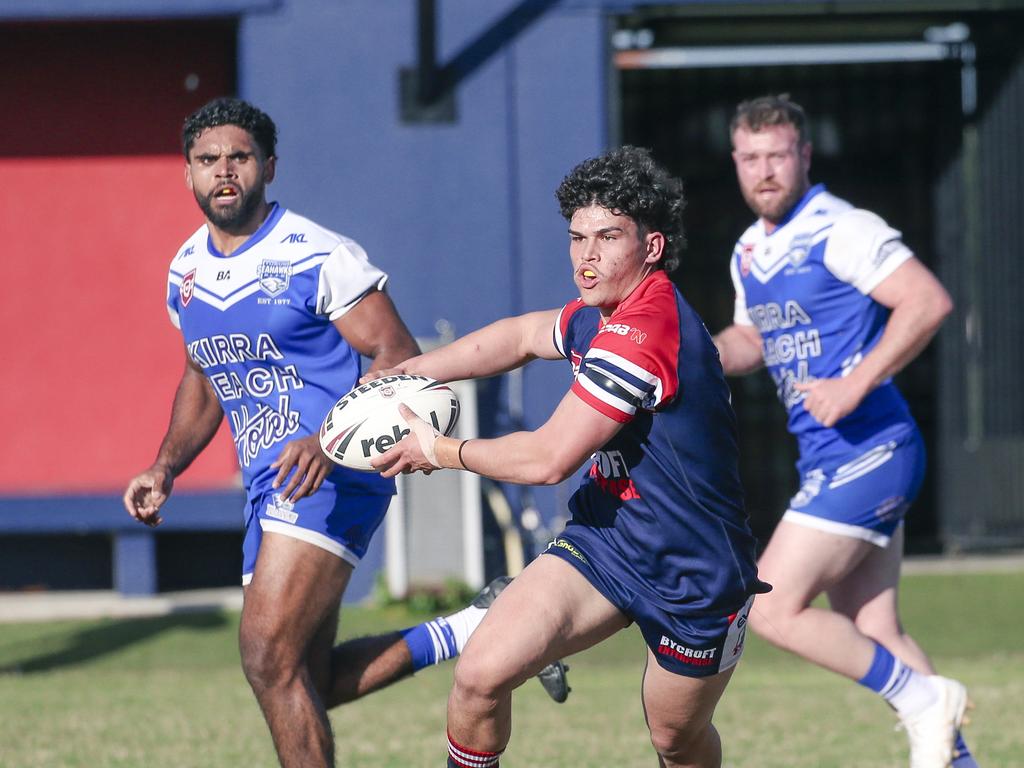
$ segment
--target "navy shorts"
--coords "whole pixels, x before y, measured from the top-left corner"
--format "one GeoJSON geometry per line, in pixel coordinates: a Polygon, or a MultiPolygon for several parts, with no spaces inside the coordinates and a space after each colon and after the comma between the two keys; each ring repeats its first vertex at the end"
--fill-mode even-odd
{"type": "Polygon", "coordinates": [[[279,493],[268,486],[262,489],[251,489],[247,506],[243,554],[242,584],[246,585],[251,581],[263,532],[268,531],[300,539],[333,553],[354,567],[365,554],[372,536],[382,522],[391,500],[390,495],[353,495],[341,492],[328,480],[316,492],[293,503],[282,500],[279,493]]]}
{"type": "Polygon", "coordinates": [[[782,519],[839,535],[862,539],[885,548],[921,488],[926,462],[923,441],[919,431],[915,429],[903,436],[889,439],[858,453],[803,470],[800,490],[792,498],[782,519]]]}
{"type": "Polygon", "coordinates": [[[754,599],[752,594],[737,610],[725,615],[707,616],[679,610],[670,611],[630,589],[606,569],[594,568],[592,556],[581,539],[586,536],[586,528],[578,525],[571,536],[564,533],[550,543],[544,553],[561,558],[578,570],[603,596],[637,625],[659,665],[667,671],[687,677],[707,677],[729,669],[738,662],[742,654],[749,611],[754,599]]]}

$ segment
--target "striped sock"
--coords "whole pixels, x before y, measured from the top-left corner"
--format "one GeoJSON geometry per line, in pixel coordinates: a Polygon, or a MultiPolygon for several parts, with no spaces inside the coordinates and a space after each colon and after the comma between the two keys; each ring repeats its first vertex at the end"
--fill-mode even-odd
{"type": "Polygon", "coordinates": [[[401,634],[409,647],[413,662],[414,671],[436,664],[459,655],[466,644],[471,633],[475,630],[486,613],[486,609],[470,606],[446,617],[440,617],[408,629],[402,630],[401,634]]]}
{"type": "Polygon", "coordinates": [[[483,751],[470,749],[460,744],[453,739],[450,733],[448,733],[448,759],[447,764],[448,768],[499,768],[499,759],[503,750],[495,752],[483,751]]]}
{"type": "Polygon", "coordinates": [[[924,710],[936,700],[936,694],[927,677],[916,672],[904,664],[881,645],[876,643],[872,664],[865,676],[857,682],[881,695],[900,715],[911,716],[924,710]]]}
{"type": "Polygon", "coordinates": [[[414,672],[458,655],[458,651],[453,633],[447,622],[439,617],[435,619],[402,631],[402,636],[409,648],[412,659],[414,672]]]}

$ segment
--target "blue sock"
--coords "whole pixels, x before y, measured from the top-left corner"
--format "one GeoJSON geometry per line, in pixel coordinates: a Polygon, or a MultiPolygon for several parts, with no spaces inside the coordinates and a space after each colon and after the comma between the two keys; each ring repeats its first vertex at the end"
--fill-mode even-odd
{"type": "Polygon", "coordinates": [[[927,676],[919,674],[890,653],[887,649],[875,642],[875,654],[871,666],[866,674],[858,682],[882,696],[902,717],[914,715],[928,707],[935,701],[936,693],[927,676]]]}
{"type": "Polygon", "coordinates": [[[435,619],[402,631],[401,633],[410,650],[414,672],[458,655],[458,651],[454,633],[448,623],[444,618],[439,617],[435,619]]]}
{"type": "Polygon", "coordinates": [[[889,682],[897,662],[895,658],[889,651],[879,644],[875,643],[875,652],[871,666],[866,674],[857,682],[875,692],[881,694],[889,682]]]}
{"type": "Polygon", "coordinates": [[[954,748],[956,755],[952,763],[952,768],[979,768],[978,764],[971,753],[964,740],[961,733],[958,730],[954,748]]]}

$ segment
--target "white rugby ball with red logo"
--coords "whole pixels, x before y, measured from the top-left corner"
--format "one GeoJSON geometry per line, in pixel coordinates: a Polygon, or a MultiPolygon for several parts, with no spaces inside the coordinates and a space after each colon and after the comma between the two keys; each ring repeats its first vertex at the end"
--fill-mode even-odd
{"type": "Polygon", "coordinates": [[[335,404],[326,415],[319,433],[320,445],[325,454],[337,464],[355,470],[373,472],[370,461],[394,446],[410,433],[409,425],[398,411],[399,404],[404,404],[444,435],[450,435],[456,426],[460,411],[459,399],[451,388],[428,377],[409,374],[397,374],[383,377],[355,387],[335,404]]]}

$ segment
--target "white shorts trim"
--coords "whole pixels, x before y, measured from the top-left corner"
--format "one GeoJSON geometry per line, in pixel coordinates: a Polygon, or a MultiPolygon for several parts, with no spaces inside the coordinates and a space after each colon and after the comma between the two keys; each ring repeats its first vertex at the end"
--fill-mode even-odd
{"type": "MultiPolygon", "coordinates": [[[[281,522],[260,517],[260,524],[264,532],[272,532],[292,537],[314,545],[335,555],[354,567],[359,564],[360,558],[344,546],[324,535],[307,529],[281,522]]],[[[245,582],[243,574],[243,585],[245,582]]]]}
{"type": "Polygon", "coordinates": [[[745,604],[736,614],[728,629],[727,636],[721,654],[721,662],[719,668],[719,672],[729,669],[739,661],[744,649],[746,631],[750,609],[756,597],[752,594],[745,604]]]}
{"type": "Polygon", "coordinates": [[[870,529],[830,520],[789,509],[784,514],[782,519],[790,522],[836,535],[863,540],[885,549],[890,543],[890,537],[870,529]]]}
{"type": "Polygon", "coordinates": [[[243,573],[241,582],[243,587],[249,585],[253,577],[253,572],[243,573]]]}

